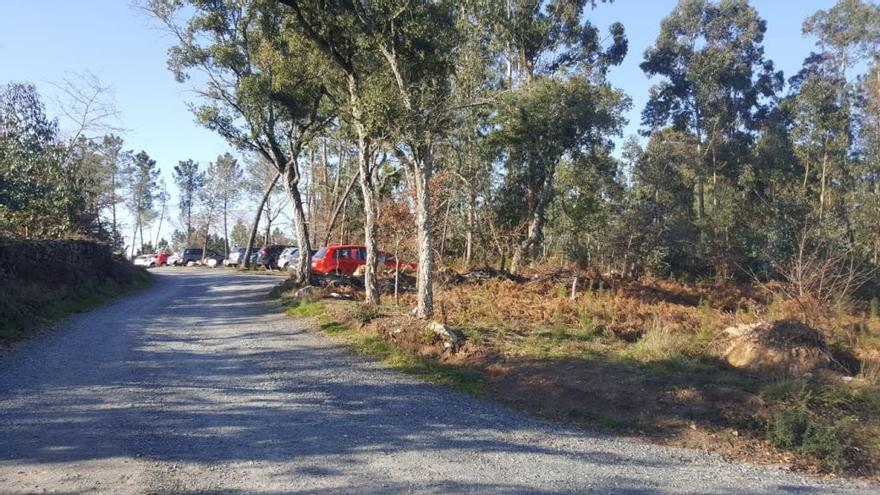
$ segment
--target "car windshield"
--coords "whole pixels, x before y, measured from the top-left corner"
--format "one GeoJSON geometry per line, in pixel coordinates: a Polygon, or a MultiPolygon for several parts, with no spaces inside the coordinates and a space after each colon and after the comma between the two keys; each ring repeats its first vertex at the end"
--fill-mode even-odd
{"type": "Polygon", "coordinates": [[[184,252],[184,254],[201,254],[202,250],[200,249],[186,249],[184,252]]]}
{"type": "Polygon", "coordinates": [[[327,249],[326,247],[321,247],[313,256],[313,258],[319,259],[323,259],[326,255],[327,249]]]}

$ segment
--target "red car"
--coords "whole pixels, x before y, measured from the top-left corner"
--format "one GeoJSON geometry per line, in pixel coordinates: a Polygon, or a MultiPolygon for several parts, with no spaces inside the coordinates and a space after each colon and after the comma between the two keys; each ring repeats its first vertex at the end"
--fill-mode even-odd
{"type": "Polygon", "coordinates": [[[152,255],[156,266],[160,267],[168,264],[169,253],[165,252],[161,252],[152,255]]]}
{"type": "MultiPolygon", "coordinates": [[[[311,268],[313,273],[320,275],[336,274],[350,276],[356,271],[358,267],[366,263],[366,247],[362,245],[333,245],[320,248],[312,257],[311,268]]],[[[396,264],[394,256],[388,253],[379,251],[379,261],[386,269],[393,270],[396,264]]],[[[414,263],[401,263],[401,268],[416,268],[414,263]]]]}

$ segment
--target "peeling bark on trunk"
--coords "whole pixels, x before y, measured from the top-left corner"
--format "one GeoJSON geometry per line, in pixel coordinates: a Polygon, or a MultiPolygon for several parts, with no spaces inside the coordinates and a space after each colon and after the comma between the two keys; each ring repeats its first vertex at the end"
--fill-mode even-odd
{"type": "Polygon", "coordinates": [[[299,190],[299,179],[295,164],[291,163],[286,168],[284,175],[284,181],[285,189],[293,207],[293,220],[296,238],[299,250],[299,256],[296,261],[292,275],[296,284],[301,285],[308,283],[311,255],[311,246],[308,233],[308,227],[304,211],[302,197],[299,190]]]}
{"type": "Polygon", "coordinates": [[[826,201],[826,191],[827,171],[828,153],[826,149],[823,156],[821,171],[821,176],[819,210],[819,217],[820,221],[823,218],[825,209],[826,201]]]}
{"type": "Polygon", "coordinates": [[[377,215],[377,208],[374,187],[372,181],[370,152],[367,139],[359,135],[358,142],[358,157],[360,172],[360,182],[363,196],[364,208],[364,238],[366,249],[366,259],[364,275],[365,299],[367,303],[379,305],[380,299],[377,276],[378,268],[378,253],[375,222],[377,215]]]}
{"type": "Polygon", "coordinates": [[[433,316],[433,282],[432,278],[433,264],[433,252],[431,228],[429,180],[431,173],[431,163],[420,163],[411,175],[413,177],[416,195],[416,214],[418,249],[417,292],[417,298],[416,317],[421,318],[429,318],[433,316]]]}
{"type": "Polygon", "coordinates": [[[375,222],[377,214],[377,207],[373,182],[370,142],[363,124],[356,80],[353,76],[349,74],[348,85],[353,122],[357,136],[359,176],[364,205],[364,238],[366,250],[366,260],[364,274],[365,297],[366,303],[379,305],[380,297],[377,278],[378,259],[375,222]]]}
{"type": "Polygon", "coordinates": [[[466,239],[465,262],[466,267],[469,271],[471,267],[473,255],[473,241],[475,225],[475,220],[476,200],[475,195],[471,192],[469,195],[469,200],[467,212],[467,226],[466,239]]]}

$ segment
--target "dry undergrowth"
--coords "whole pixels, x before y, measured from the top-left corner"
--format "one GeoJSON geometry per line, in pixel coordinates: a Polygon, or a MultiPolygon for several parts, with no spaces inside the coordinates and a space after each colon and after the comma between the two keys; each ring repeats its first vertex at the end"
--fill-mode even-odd
{"type": "Polygon", "coordinates": [[[726,346],[722,330],[730,325],[793,317],[801,308],[773,298],[756,288],[728,283],[687,284],[659,279],[620,281],[580,276],[575,297],[571,298],[572,273],[547,273],[526,281],[484,273],[471,277],[447,277],[435,290],[436,319],[463,332],[467,342],[455,353],[449,352],[405,310],[413,304],[411,292],[403,293],[399,307],[387,296],[383,307],[367,309],[349,301],[325,302],[322,309],[332,328],[350,328],[356,345],[400,368],[469,392],[489,395],[533,413],[575,423],[647,437],[662,443],[708,449],[726,456],[760,462],[786,462],[814,472],[840,472],[875,478],[880,454],[880,419],[876,413],[880,395],[876,388],[880,366],[863,356],[877,356],[880,323],[864,313],[826,314],[821,326],[825,338],[847,364],[855,368],[857,386],[840,385],[840,379],[823,375],[780,391],[774,379],[744,375],[725,366],[720,359],[726,346]]]}

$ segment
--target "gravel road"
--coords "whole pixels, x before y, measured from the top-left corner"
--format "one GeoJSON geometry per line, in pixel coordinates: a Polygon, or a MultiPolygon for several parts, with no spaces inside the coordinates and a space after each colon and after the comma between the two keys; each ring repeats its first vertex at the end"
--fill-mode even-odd
{"type": "Polygon", "coordinates": [[[489,493],[512,494],[595,493],[655,494],[662,493],[736,494],[741,493],[878,493],[878,486],[825,482],[775,468],[725,462],[716,456],[693,451],[665,448],[587,432],[524,416],[510,409],[419,382],[352,355],[310,329],[306,322],[285,317],[266,294],[279,278],[199,269],[159,269],[155,287],[75,318],[0,355],[0,493],[101,493],[124,494],[230,493],[305,494],[489,493]]]}

